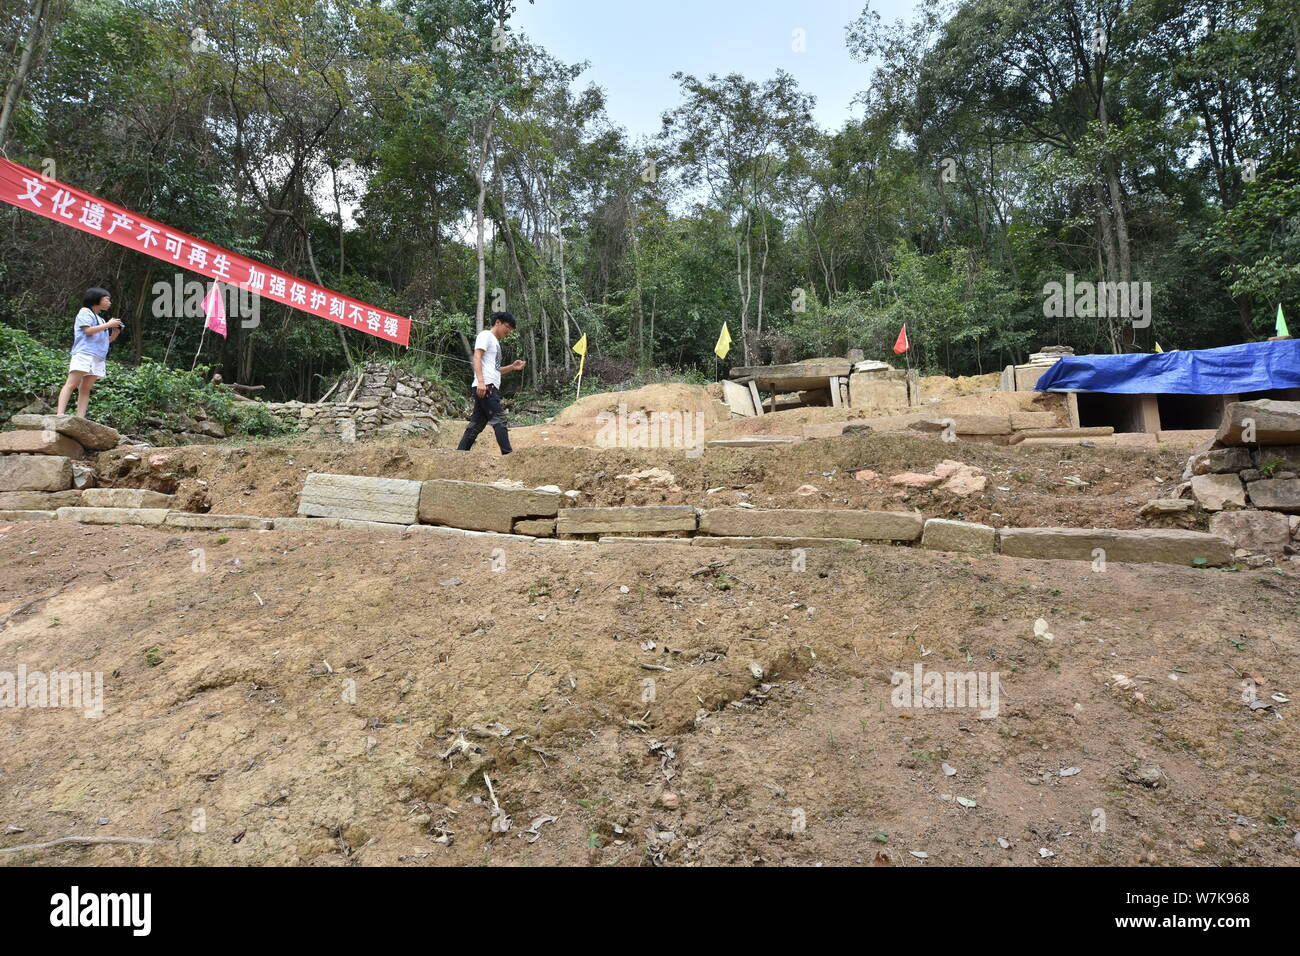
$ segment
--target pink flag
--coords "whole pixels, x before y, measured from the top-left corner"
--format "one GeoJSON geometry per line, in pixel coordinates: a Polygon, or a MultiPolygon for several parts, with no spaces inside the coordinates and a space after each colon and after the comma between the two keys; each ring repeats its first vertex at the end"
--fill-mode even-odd
{"type": "Polygon", "coordinates": [[[214,282],[209,292],[203,301],[203,305],[206,318],[206,328],[210,329],[224,338],[227,334],[227,325],[224,301],[219,284],[214,282]]]}

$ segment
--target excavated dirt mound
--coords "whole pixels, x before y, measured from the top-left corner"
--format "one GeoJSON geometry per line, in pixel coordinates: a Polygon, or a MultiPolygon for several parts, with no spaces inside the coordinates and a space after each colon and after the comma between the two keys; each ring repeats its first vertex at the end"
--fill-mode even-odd
{"type": "Polygon", "coordinates": [[[550,484],[582,492],[578,505],[677,504],[717,507],[746,502],[758,507],[919,509],[929,517],[955,517],[1002,526],[1138,527],[1137,510],[1148,500],[1172,493],[1185,463],[1186,450],[1154,452],[1111,448],[1001,446],[960,442],[952,444],[914,432],[811,440],[792,446],[750,449],[708,449],[696,459],[679,450],[637,450],[531,446],[503,458],[485,438],[471,453],[418,446],[419,438],[397,443],[268,443],[198,446],[141,453],[124,448],[101,454],[97,468],[114,485],[177,492],[186,502],[204,502],[212,513],[273,517],[293,515],[307,473],[322,472],[411,479],[518,480],[531,487],[550,484]],[[989,479],[985,492],[958,499],[940,491],[907,492],[888,484],[888,477],[907,471],[927,471],[947,458],[980,467],[989,479]],[[617,478],[655,466],[668,470],[676,480],[671,485],[650,485],[617,478]],[[878,477],[867,482],[853,477],[860,470],[876,471],[878,477]]]}
{"type": "Polygon", "coordinates": [[[720,384],[700,386],[677,383],[647,385],[638,389],[599,393],[582,397],[558,413],[553,420],[558,423],[593,420],[603,412],[618,414],[621,406],[628,412],[642,411],[649,413],[665,411],[690,412],[704,412],[706,425],[725,419],[729,414],[727,407],[721,402],[722,388],[720,384]]]}
{"type": "Polygon", "coordinates": [[[365,531],[204,534],[46,522],[0,526],[0,670],[78,670],[104,674],[105,715],[96,720],[62,709],[0,709],[0,824],[0,848],[76,835],[146,837],[152,845],[71,847],[0,854],[6,864],[742,864],[1295,865],[1299,744],[1288,702],[1300,688],[1297,575],[1278,571],[1235,573],[1115,563],[1098,575],[1085,563],[954,557],[888,546],[847,554],[718,551],[675,545],[536,544],[365,531]],[[983,720],[974,709],[894,706],[894,672],[998,674],[998,715],[983,720]],[[1249,678],[1261,694],[1252,710],[1242,684],[1249,678]]]}
{"type": "MultiPolygon", "coordinates": [[[[956,378],[938,376],[921,379],[921,406],[880,406],[853,409],[815,406],[789,409],[754,417],[733,417],[722,399],[721,385],[700,386],[681,384],[653,385],[630,391],[600,393],[586,396],[567,407],[545,424],[512,429],[512,444],[517,448],[545,445],[596,446],[602,426],[597,416],[604,413],[618,414],[620,406],[631,412],[703,413],[703,427],[709,440],[768,435],[799,435],[804,425],[859,421],[889,416],[898,420],[878,421],[879,427],[890,430],[903,430],[910,416],[931,417],[960,414],[1004,415],[1013,412],[1050,410],[1060,407],[1060,399],[1031,392],[998,392],[998,375],[956,378]]],[[[434,443],[441,447],[454,448],[463,432],[463,423],[449,420],[434,443]]],[[[478,440],[492,443],[490,432],[478,440]]]]}
{"type": "MultiPolygon", "coordinates": [[[[920,378],[921,396],[927,400],[934,398],[949,399],[981,393],[992,393],[1000,389],[1000,373],[991,373],[982,375],[950,377],[944,376],[926,376],[920,378]]],[[[1019,393],[1023,395],[1032,395],[1035,393],[1019,393]]],[[[1011,395],[1018,393],[1001,393],[1011,395]]]]}

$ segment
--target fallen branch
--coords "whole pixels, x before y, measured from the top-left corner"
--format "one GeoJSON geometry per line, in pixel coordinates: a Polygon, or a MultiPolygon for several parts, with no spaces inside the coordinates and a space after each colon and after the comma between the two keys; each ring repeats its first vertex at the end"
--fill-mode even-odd
{"type": "Polygon", "coordinates": [[[343,379],[341,378],[335,382],[316,402],[317,405],[324,403],[339,387],[342,383],[343,379]]]}
{"type": "Polygon", "coordinates": [[[0,854],[14,853],[26,850],[36,850],[47,849],[63,845],[154,845],[161,841],[143,838],[122,837],[70,836],[43,843],[24,844],[11,847],[0,848],[0,854]]]}

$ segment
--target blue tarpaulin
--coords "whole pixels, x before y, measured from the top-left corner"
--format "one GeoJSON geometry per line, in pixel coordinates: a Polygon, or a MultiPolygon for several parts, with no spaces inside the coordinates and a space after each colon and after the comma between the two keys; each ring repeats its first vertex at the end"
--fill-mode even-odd
{"type": "Polygon", "coordinates": [[[1230,395],[1274,389],[1300,388],[1300,339],[1251,343],[1212,349],[1163,352],[1151,354],[1065,356],[1041,376],[1034,388],[1038,391],[1074,391],[1131,394],[1159,394],[1230,395]]]}

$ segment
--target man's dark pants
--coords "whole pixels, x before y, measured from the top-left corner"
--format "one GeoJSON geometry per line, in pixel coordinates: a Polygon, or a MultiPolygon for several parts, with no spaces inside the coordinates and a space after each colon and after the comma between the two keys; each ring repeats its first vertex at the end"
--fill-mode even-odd
{"type": "Polygon", "coordinates": [[[486,396],[479,398],[476,388],[471,388],[473,406],[468,425],[457,448],[460,451],[467,451],[471,449],[479,435],[488,424],[492,425],[499,446],[503,455],[510,454],[512,450],[509,438],[507,420],[501,405],[499,392],[496,386],[488,386],[486,396]]]}

